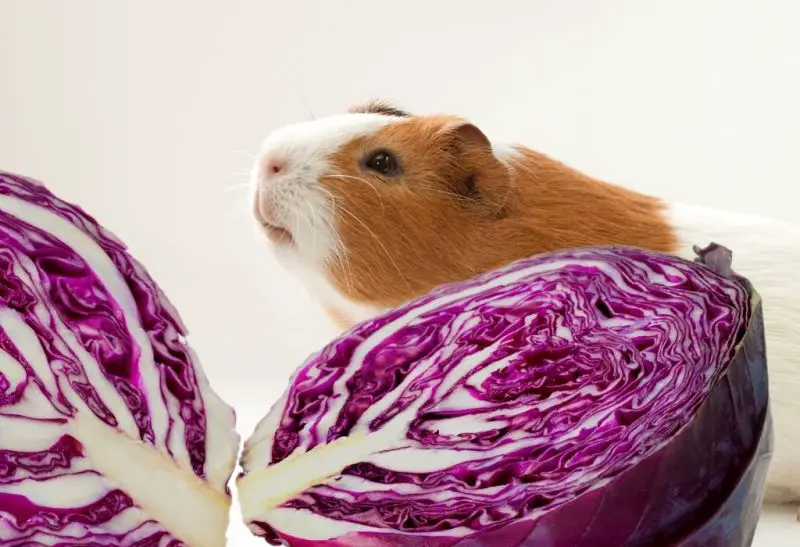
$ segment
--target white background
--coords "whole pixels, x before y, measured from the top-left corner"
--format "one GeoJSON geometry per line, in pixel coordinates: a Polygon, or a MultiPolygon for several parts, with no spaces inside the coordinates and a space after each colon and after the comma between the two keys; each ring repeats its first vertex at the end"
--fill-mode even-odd
{"type": "MultiPolygon", "coordinates": [[[[469,116],[495,138],[523,141],[594,175],[667,198],[797,220],[800,135],[800,3],[795,0],[601,0],[435,1],[228,1],[224,2],[87,0],[61,2],[0,0],[0,168],[42,179],[60,196],[79,203],[129,244],[181,311],[212,381],[222,396],[237,407],[241,432],[246,435],[282,389],[289,371],[333,333],[317,309],[292,278],[278,268],[249,223],[244,184],[253,153],[268,132],[284,124],[343,110],[351,103],[379,95],[417,113],[446,112],[469,116]]],[[[778,516],[761,526],[757,546],[800,545],[800,525],[783,516],[788,535],[779,538],[778,516]]],[[[256,545],[235,519],[230,545],[256,545]]]]}

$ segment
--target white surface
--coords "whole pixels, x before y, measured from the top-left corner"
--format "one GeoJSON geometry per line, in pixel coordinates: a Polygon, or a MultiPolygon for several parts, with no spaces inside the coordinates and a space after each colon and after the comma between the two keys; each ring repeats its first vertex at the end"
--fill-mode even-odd
{"type": "MultiPolygon", "coordinates": [[[[428,112],[444,110],[469,116],[496,138],[524,141],[597,176],[677,200],[751,211],[789,219],[797,218],[800,136],[800,33],[796,32],[800,6],[795,0],[674,0],[665,3],[634,0],[519,0],[502,3],[408,0],[383,7],[365,0],[343,2],[254,0],[219,3],[102,0],[61,2],[0,0],[0,168],[39,177],[61,196],[79,203],[126,241],[168,293],[192,330],[192,340],[220,394],[238,407],[240,430],[246,436],[282,389],[289,371],[333,332],[297,283],[278,269],[248,224],[244,190],[224,191],[245,181],[251,154],[270,130],[290,122],[342,110],[351,102],[381,95],[409,109],[428,112]]],[[[800,525],[785,513],[764,519],[755,545],[761,547],[800,545],[800,525]]],[[[230,531],[231,546],[258,545],[241,526],[230,531]]]]}

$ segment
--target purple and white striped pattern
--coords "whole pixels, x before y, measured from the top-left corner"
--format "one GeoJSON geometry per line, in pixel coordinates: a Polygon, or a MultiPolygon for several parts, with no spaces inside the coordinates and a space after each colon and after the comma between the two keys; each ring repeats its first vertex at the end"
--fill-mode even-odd
{"type": "Polygon", "coordinates": [[[246,443],[240,487],[245,517],[252,529],[265,537],[315,541],[331,540],[331,545],[384,545],[375,538],[388,533],[387,546],[412,541],[460,538],[525,519],[537,519],[625,472],[684,429],[724,372],[750,318],[750,296],[746,287],[699,264],[636,250],[611,248],[561,252],[525,260],[465,283],[450,285],[354,329],[313,356],[295,373],[288,390],[246,443]],[[266,477],[306,472],[310,483],[288,488],[273,478],[256,485],[260,472],[266,477]]]}
{"type": "Polygon", "coordinates": [[[125,479],[139,481],[149,473],[132,462],[122,477],[107,477],[97,466],[103,464],[105,445],[90,446],[91,439],[81,437],[80,418],[102,435],[127,439],[164,459],[165,473],[191,476],[220,507],[219,522],[227,522],[228,498],[227,484],[233,469],[239,439],[233,429],[233,411],[214,393],[185,340],[185,330],[173,308],[143,267],[126,252],[125,246],[80,209],[60,200],[36,181],[0,172],[0,545],[40,545],[169,546],[187,543],[180,530],[161,522],[157,508],[144,509],[126,488],[125,479]]]}

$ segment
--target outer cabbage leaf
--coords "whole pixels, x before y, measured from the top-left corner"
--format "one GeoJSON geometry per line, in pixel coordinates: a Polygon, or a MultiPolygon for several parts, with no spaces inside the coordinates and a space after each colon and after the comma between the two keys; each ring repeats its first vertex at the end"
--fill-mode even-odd
{"type": "Polygon", "coordinates": [[[293,545],[471,547],[496,545],[549,547],[749,545],[754,530],[772,446],[760,299],[745,280],[731,276],[729,251],[714,245],[699,252],[699,263],[632,249],[584,249],[537,256],[464,283],[450,285],[351,330],[311,357],[294,375],[287,390],[246,443],[238,492],[248,527],[272,543],[293,545]]]}
{"type": "Polygon", "coordinates": [[[176,312],[143,267],[126,252],[125,246],[80,209],[60,200],[36,181],[0,172],[0,544],[7,546],[57,545],[62,546],[224,546],[230,501],[227,485],[235,465],[239,439],[234,430],[234,412],[214,393],[184,336],[186,332],[176,312]]]}

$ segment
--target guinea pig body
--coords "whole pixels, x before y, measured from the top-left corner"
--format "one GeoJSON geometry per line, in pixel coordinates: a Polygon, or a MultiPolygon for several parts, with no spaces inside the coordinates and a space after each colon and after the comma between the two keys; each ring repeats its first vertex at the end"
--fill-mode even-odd
{"type": "Polygon", "coordinates": [[[776,503],[800,501],[800,350],[800,275],[800,226],[775,220],[680,204],[672,204],[588,177],[564,164],[525,147],[491,142],[475,125],[453,116],[414,116],[374,102],[345,114],[280,129],[266,139],[253,171],[253,212],[280,260],[300,277],[342,329],[427,292],[441,284],[465,279],[531,255],[552,250],[600,245],[627,245],[694,258],[693,247],[716,241],[734,250],[734,268],[753,282],[763,298],[776,448],[768,479],[766,501],[776,503]]]}

